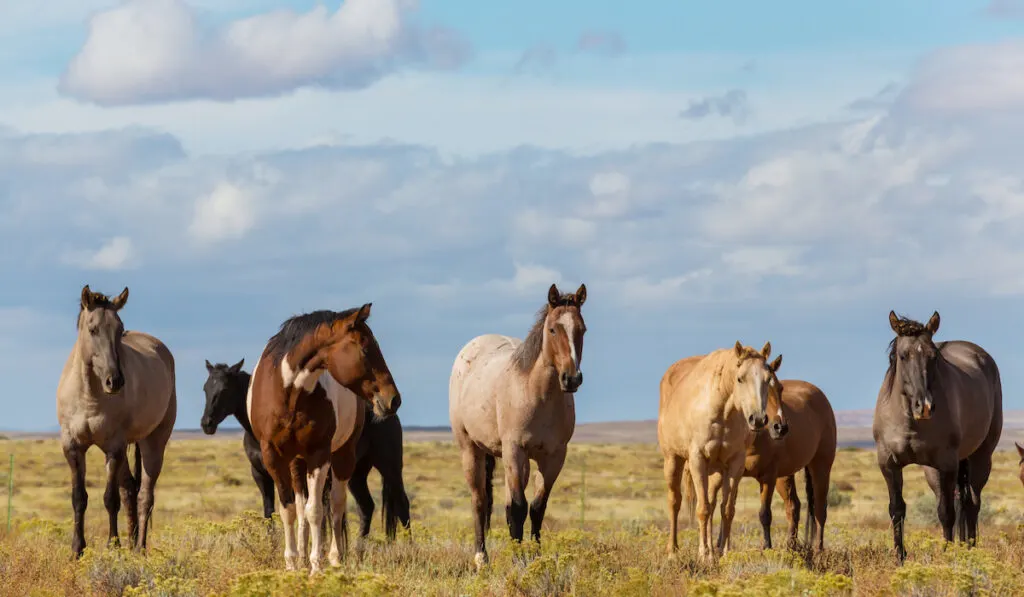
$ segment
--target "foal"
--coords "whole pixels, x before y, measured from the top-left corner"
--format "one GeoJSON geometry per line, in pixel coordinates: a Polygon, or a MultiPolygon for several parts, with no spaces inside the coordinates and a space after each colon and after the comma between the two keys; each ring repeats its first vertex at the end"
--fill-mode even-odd
{"type": "Polygon", "coordinates": [[[379,418],[394,415],[401,403],[400,395],[377,342],[367,322],[372,306],[368,303],[359,308],[340,312],[320,311],[294,317],[283,323],[278,333],[269,340],[254,370],[247,397],[247,408],[254,435],[259,442],[263,460],[277,488],[279,510],[284,527],[284,553],[286,568],[292,571],[306,559],[307,533],[312,530],[312,547],[308,556],[311,575],[320,569],[323,537],[319,527],[324,511],[318,499],[307,500],[307,490],[315,496],[323,491],[328,473],[332,474],[331,501],[333,536],[330,555],[330,564],[338,566],[347,548],[345,517],[347,494],[345,486],[356,465],[356,446],[364,424],[365,405],[370,404],[379,418]],[[304,512],[298,521],[298,543],[295,535],[296,507],[304,512]]]}
{"type": "Polygon", "coordinates": [[[162,469],[164,454],[176,417],[175,368],[173,355],[162,341],[146,333],[125,330],[119,313],[128,300],[128,288],[115,298],[93,292],[87,285],[82,288],[77,324],[77,339],[63,369],[56,392],[57,417],[61,428],[61,445],[72,474],[72,503],[74,514],[72,549],[77,559],[85,551],[84,516],[88,499],[85,481],[87,450],[94,444],[106,454],[107,483],[103,501],[109,516],[109,542],[119,546],[117,519],[122,502],[127,511],[129,537],[135,549],[145,550],[154,500],[154,487],[162,469]],[[134,475],[128,468],[127,447],[131,442],[136,445],[134,475]]]}
{"type": "Polygon", "coordinates": [[[521,543],[528,510],[531,520],[531,536],[538,541],[548,499],[563,465],[575,424],[574,396],[583,381],[580,365],[586,328],[581,312],[586,296],[586,287],[582,284],[574,294],[562,294],[551,284],[547,300],[525,340],[494,334],[478,336],[466,344],[456,356],[450,377],[449,412],[453,434],[461,452],[464,473],[471,492],[475,527],[475,562],[479,570],[488,560],[484,535],[489,526],[493,495],[491,488],[495,458],[503,458],[505,465],[506,495],[506,518],[512,540],[521,543]],[[537,463],[540,475],[533,502],[527,507],[525,491],[529,478],[531,458],[537,463]]]}
{"type": "Polygon", "coordinates": [[[375,506],[367,482],[370,471],[375,468],[382,478],[381,498],[386,537],[390,541],[395,539],[399,522],[406,529],[410,529],[410,505],[402,477],[403,463],[403,436],[401,423],[398,414],[376,422],[373,413],[368,410],[364,427],[357,446],[357,465],[347,485],[358,507],[360,516],[360,537],[365,538],[369,533],[375,506]]]}

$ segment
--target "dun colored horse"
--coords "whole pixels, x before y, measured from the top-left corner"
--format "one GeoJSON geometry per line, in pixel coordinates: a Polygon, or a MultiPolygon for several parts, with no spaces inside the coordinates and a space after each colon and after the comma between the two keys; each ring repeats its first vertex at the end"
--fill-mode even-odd
{"type": "Polygon", "coordinates": [[[506,517],[511,539],[522,542],[526,516],[529,510],[532,538],[538,541],[548,499],[566,458],[567,447],[575,428],[574,395],[584,381],[580,370],[585,330],[581,309],[587,298],[585,284],[573,294],[561,294],[553,283],[548,296],[525,340],[494,334],[481,335],[468,342],[456,356],[450,377],[449,412],[453,434],[461,452],[464,473],[471,492],[475,526],[475,562],[479,570],[488,560],[485,542],[493,501],[492,483],[495,458],[503,458],[505,469],[506,493],[506,517]],[[540,473],[534,499],[528,508],[525,493],[530,473],[530,459],[536,462],[540,473]]]}
{"type": "Polygon", "coordinates": [[[873,424],[878,464],[889,490],[889,512],[892,521],[895,551],[901,565],[906,557],[903,535],[906,507],[903,497],[903,468],[911,464],[923,465],[927,482],[937,498],[939,518],[946,542],[952,541],[954,524],[959,528],[959,540],[972,546],[976,540],[982,490],[990,475],[992,454],[1000,439],[1003,421],[1001,380],[996,362],[984,349],[968,341],[933,342],[933,337],[939,328],[940,316],[936,311],[926,324],[900,317],[891,311],[889,315],[890,326],[896,334],[889,346],[889,364],[877,398],[873,424]]]}
{"type": "MultiPolygon", "coordinates": [[[[795,473],[804,470],[808,514],[805,529],[805,541],[819,551],[823,549],[824,526],[827,516],[827,497],[837,445],[837,431],[834,413],[826,396],[817,386],[802,380],[776,380],[769,385],[769,417],[772,422],[769,435],[757,434],[747,452],[743,476],[756,479],[760,487],[760,520],[763,531],[763,548],[771,550],[772,494],[773,488],[785,502],[789,528],[790,544],[796,544],[801,506],[796,486],[795,473]]],[[[687,502],[691,521],[696,502],[693,486],[684,475],[687,502]]]]}
{"type": "Polygon", "coordinates": [[[697,514],[700,530],[699,556],[712,559],[714,553],[727,553],[738,483],[743,473],[747,448],[751,445],[755,433],[767,425],[768,385],[774,382],[774,369],[781,364],[780,358],[771,364],[766,363],[772,346],[767,342],[760,352],[736,342],[733,348],[717,350],[694,360],[682,359],[669,367],[661,380],[658,425],[659,446],[664,456],[664,471],[667,484],[670,525],[669,554],[673,555],[677,549],[678,516],[681,505],[681,483],[684,467],[688,469],[697,493],[697,514]],[[717,550],[713,550],[711,540],[712,518],[720,483],[722,491],[722,523],[717,550]]]}
{"type": "Polygon", "coordinates": [[[338,566],[347,550],[346,483],[356,466],[356,448],[364,422],[366,402],[380,418],[395,414],[402,401],[377,341],[366,321],[372,306],[368,303],[359,308],[342,311],[318,311],[286,319],[277,334],[270,339],[254,369],[247,397],[247,412],[265,464],[278,492],[278,507],[284,528],[284,554],[286,569],[293,570],[305,562],[308,534],[312,530],[312,544],[309,554],[310,574],[320,571],[323,539],[320,525],[324,512],[319,499],[307,500],[308,493],[318,497],[323,490],[329,472],[332,476],[331,499],[333,539],[329,556],[331,565],[338,566]],[[298,521],[298,542],[295,534],[296,510],[303,512],[298,521]]]}
{"type": "Polygon", "coordinates": [[[173,356],[163,342],[144,332],[126,331],[118,312],[125,306],[129,293],[127,286],[115,299],[93,291],[87,285],[82,288],[77,325],[77,339],[62,371],[56,394],[56,407],[63,452],[71,470],[74,523],[72,550],[78,558],[85,548],[84,519],[88,499],[85,481],[87,450],[94,444],[106,454],[106,488],[103,501],[109,516],[109,542],[119,546],[117,519],[122,502],[127,511],[128,533],[134,549],[145,550],[154,501],[154,489],[163,465],[164,452],[176,418],[175,365],[173,356]],[[134,474],[130,469],[127,458],[127,444],[136,444],[134,474]]]}

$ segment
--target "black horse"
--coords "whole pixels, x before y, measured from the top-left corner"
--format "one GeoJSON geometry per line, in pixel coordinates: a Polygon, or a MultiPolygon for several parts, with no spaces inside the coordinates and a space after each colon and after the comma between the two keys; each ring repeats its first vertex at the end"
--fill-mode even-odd
{"type": "MultiPolygon", "coordinates": [[[[368,410],[366,423],[357,447],[358,459],[354,473],[348,482],[349,491],[356,501],[360,516],[360,537],[366,537],[369,533],[375,505],[367,485],[367,479],[371,469],[375,467],[382,476],[383,517],[388,540],[394,540],[399,521],[406,529],[410,529],[410,508],[402,477],[403,460],[401,423],[396,415],[379,422],[374,422],[372,412],[368,410]]],[[[200,426],[207,435],[214,435],[219,424],[232,414],[244,430],[243,446],[250,464],[252,475],[262,495],[264,516],[269,519],[275,510],[275,494],[274,483],[263,463],[259,444],[253,435],[246,409],[246,397],[251,375],[243,370],[244,359],[233,365],[206,363],[208,378],[204,386],[206,403],[200,426]]],[[[330,498],[331,478],[329,475],[322,498],[326,510],[325,522],[330,519],[330,498]]]]}

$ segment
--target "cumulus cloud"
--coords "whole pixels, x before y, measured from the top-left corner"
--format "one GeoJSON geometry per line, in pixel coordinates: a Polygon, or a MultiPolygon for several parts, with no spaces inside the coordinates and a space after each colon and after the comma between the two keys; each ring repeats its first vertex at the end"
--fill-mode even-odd
{"type": "Polygon", "coordinates": [[[469,46],[456,32],[440,27],[425,29],[410,23],[411,3],[404,0],[346,0],[333,12],[320,3],[304,14],[282,9],[236,20],[214,29],[202,23],[194,8],[182,0],[129,0],[92,17],[86,41],[60,78],[59,90],[69,96],[107,106],[150,103],[199,98],[227,101],[241,98],[277,95],[310,85],[344,90],[365,88],[393,71],[406,67],[449,69],[459,67],[469,55],[469,46]]]}
{"type": "MultiPolygon", "coordinates": [[[[246,196],[243,190],[229,183],[220,182],[210,194],[197,200],[193,218],[188,230],[193,237],[204,243],[208,243],[241,238],[255,223],[254,205],[246,196]]],[[[258,168],[253,174],[259,179],[261,172],[258,168]]]]}
{"type": "Polygon", "coordinates": [[[678,113],[680,118],[688,120],[701,120],[713,115],[725,118],[731,118],[735,124],[743,124],[749,115],[750,110],[746,92],[739,89],[732,89],[719,96],[708,96],[695,100],[691,100],[688,107],[678,113]]]}
{"type": "Polygon", "coordinates": [[[135,260],[135,250],[131,238],[124,236],[118,236],[110,239],[95,251],[79,251],[66,253],[63,260],[66,263],[79,266],[89,270],[120,270],[131,266],[135,260]]]}

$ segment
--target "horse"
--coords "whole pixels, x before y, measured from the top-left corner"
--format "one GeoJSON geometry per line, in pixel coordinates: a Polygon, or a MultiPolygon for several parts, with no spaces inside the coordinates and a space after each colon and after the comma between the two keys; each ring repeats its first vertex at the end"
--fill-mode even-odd
{"type": "MultiPolygon", "coordinates": [[[[263,463],[260,446],[253,433],[246,410],[246,396],[251,378],[250,374],[242,370],[244,358],[237,363],[230,366],[224,363],[212,364],[206,359],[208,377],[204,385],[204,392],[206,397],[205,408],[200,422],[203,432],[208,435],[215,434],[219,425],[229,416],[234,416],[243,430],[243,447],[251,469],[252,476],[262,496],[263,512],[264,518],[270,519],[275,509],[275,497],[274,482],[263,463]]],[[[322,495],[322,502],[325,508],[330,508],[329,478],[322,495]]]]}
{"type": "Polygon", "coordinates": [[[670,533],[667,551],[672,558],[677,551],[678,516],[681,505],[681,481],[685,467],[697,489],[697,514],[700,530],[699,555],[701,559],[714,558],[713,552],[727,553],[738,485],[744,469],[746,452],[756,433],[764,429],[768,423],[767,406],[769,385],[775,382],[774,372],[781,363],[781,358],[769,365],[770,343],[766,343],[760,352],[737,341],[733,348],[719,349],[693,360],[683,359],[671,364],[661,379],[658,421],[658,443],[664,458],[664,473],[667,484],[670,533]],[[722,522],[717,551],[711,548],[711,526],[719,485],[722,491],[722,522]]]}
{"type": "Polygon", "coordinates": [[[403,463],[403,436],[401,423],[397,414],[379,421],[373,420],[373,414],[368,410],[364,427],[357,446],[357,462],[352,476],[348,482],[348,487],[358,507],[360,519],[360,538],[365,539],[369,534],[375,505],[367,484],[368,474],[375,468],[382,478],[381,499],[385,533],[389,542],[395,539],[399,522],[405,530],[410,530],[410,505],[402,477],[403,463]]]}
{"type": "Polygon", "coordinates": [[[531,538],[539,543],[541,528],[549,496],[563,466],[575,426],[574,396],[584,382],[580,367],[586,326],[580,310],[587,299],[586,285],[581,284],[575,293],[562,294],[552,283],[546,302],[539,310],[535,322],[524,340],[495,334],[477,336],[464,345],[455,358],[449,382],[449,414],[453,435],[460,450],[464,475],[470,490],[475,526],[475,563],[479,571],[488,561],[484,535],[489,528],[493,501],[492,481],[496,458],[502,458],[505,469],[506,495],[506,520],[512,540],[521,544],[528,510],[531,521],[531,538]],[[537,463],[539,477],[533,501],[527,506],[525,491],[530,476],[530,459],[537,463]]]}
{"type": "Polygon", "coordinates": [[[367,319],[371,312],[371,302],[342,312],[321,310],[292,317],[281,324],[279,331],[269,339],[253,372],[247,395],[247,413],[265,465],[277,488],[278,508],[284,528],[284,555],[286,570],[296,570],[306,560],[308,534],[312,531],[312,544],[308,556],[311,576],[321,570],[323,535],[320,524],[325,512],[318,499],[307,500],[308,493],[317,496],[322,492],[329,472],[332,476],[331,497],[332,540],[329,558],[331,566],[340,566],[347,549],[346,493],[345,484],[352,475],[356,464],[356,451],[368,404],[379,419],[395,415],[402,398],[367,319]],[[296,542],[295,526],[297,509],[304,514],[298,518],[298,537],[296,542]]]}
{"type": "MultiPolygon", "coordinates": [[[[837,426],[833,410],[824,392],[814,384],[801,380],[776,380],[769,385],[769,436],[757,434],[747,452],[742,476],[757,479],[760,487],[760,509],[759,518],[763,532],[762,549],[772,549],[771,530],[772,515],[771,506],[773,488],[785,502],[789,527],[790,545],[796,544],[801,507],[794,474],[803,469],[807,504],[807,524],[805,528],[805,541],[819,551],[823,550],[824,527],[827,516],[827,497],[837,446],[837,426]]],[[[689,515],[692,521],[697,499],[692,486],[684,472],[684,479],[689,515]]]]}
{"type": "Polygon", "coordinates": [[[1016,448],[1019,456],[1019,478],[1024,485],[1024,446],[1017,442],[1014,442],[1016,448]]]}
{"type": "Polygon", "coordinates": [[[109,517],[109,544],[119,548],[118,515],[122,503],[127,512],[128,533],[133,550],[145,551],[155,497],[154,490],[163,465],[164,453],[176,419],[175,363],[171,352],[163,342],[148,333],[125,329],[119,314],[130,294],[127,287],[113,299],[86,286],[82,288],[77,322],[77,338],[61,374],[56,393],[56,407],[62,450],[71,471],[74,524],[71,548],[77,560],[85,550],[84,519],[88,498],[85,479],[87,450],[94,444],[105,453],[106,485],[103,501],[109,517]],[[130,469],[127,453],[129,444],[134,444],[134,472],[130,469]]]}
{"type": "Polygon", "coordinates": [[[903,534],[907,506],[903,498],[903,468],[911,464],[923,466],[926,479],[938,502],[938,515],[946,542],[953,542],[953,525],[958,527],[958,539],[972,547],[976,541],[982,490],[991,472],[992,454],[1000,440],[1003,422],[1001,375],[993,357],[976,343],[955,340],[935,343],[932,338],[939,328],[940,318],[937,310],[924,325],[890,311],[890,327],[896,335],[889,344],[889,364],[878,393],[873,423],[873,431],[878,465],[887,485],[895,551],[899,564],[903,564],[907,555],[903,534]]]}

